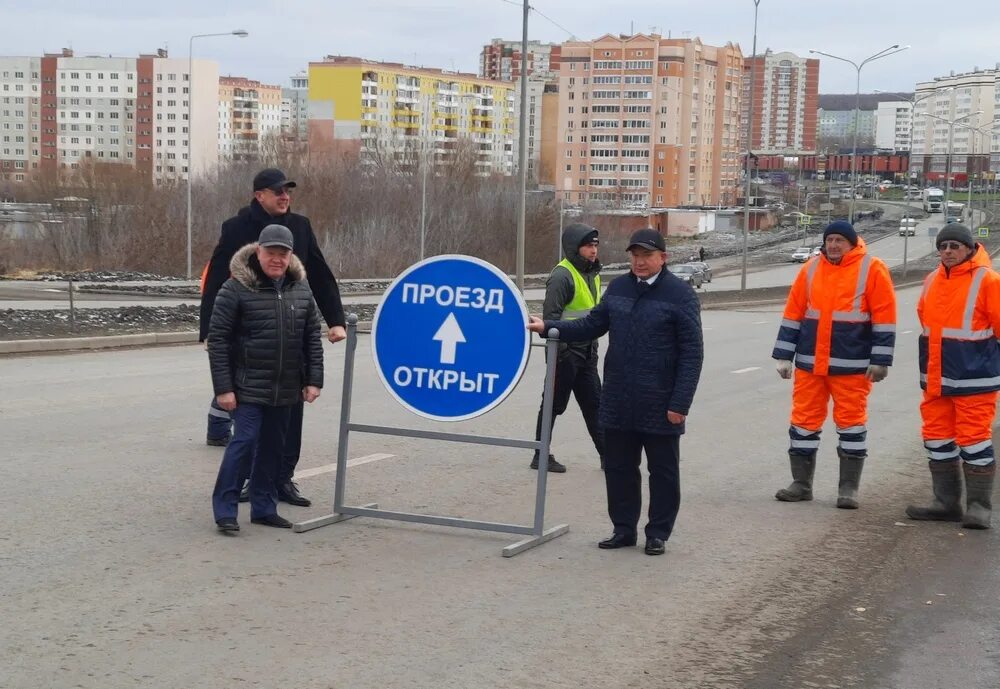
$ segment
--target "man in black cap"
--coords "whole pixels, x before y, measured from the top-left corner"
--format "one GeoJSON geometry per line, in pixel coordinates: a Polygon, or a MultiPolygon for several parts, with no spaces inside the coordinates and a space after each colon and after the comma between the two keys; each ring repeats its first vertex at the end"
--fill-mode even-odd
{"type": "Polygon", "coordinates": [[[584,317],[574,320],[549,321],[531,317],[528,329],[541,335],[556,327],[561,340],[572,342],[592,340],[609,333],[598,421],[604,433],[605,471],[609,515],[614,527],[613,535],[598,544],[600,548],[613,549],[636,545],[641,505],[641,475],[639,469],[643,449],[646,453],[650,493],[649,518],[645,530],[645,553],[651,555],[662,555],[679,510],[679,439],[698,384],[703,361],[703,347],[699,302],[692,288],[666,270],[665,242],[656,230],[649,228],[636,231],[629,240],[630,272],[612,281],[599,304],[584,317]]]}
{"type": "MultiPolygon", "coordinates": [[[[294,254],[303,262],[311,290],[328,328],[327,337],[332,343],[346,338],[345,315],[336,280],[319,246],[308,218],[290,211],[291,191],[297,185],[279,169],[268,168],[260,171],[253,179],[253,200],[233,217],[223,223],[220,236],[206,271],[200,314],[200,341],[205,341],[217,292],[230,274],[230,261],[239,249],[255,241],[266,226],[276,224],[288,228],[294,239],[294,254]]],[[[277,475],[278,498],[293,505],[310,506],[310,501],[301,494],[292,479],[300,455],[303,407],[301,402],[293,407],[280,469],[277,475]]],[[[209,428],[213,428],[212,419],[223,412],[214,401],[209,413],[209,428]]],[[[225,445],[229,433],[222,437],[209,435],[207,443],[225,445]]]]}
{"type": "MultiPolygon", "coordinates": [[[[542,317],[547,320],[576,319],[586,315],[600,300],[601,281],[600,276],[601,265],[598,259],[598,230],[586,224],[574,223],[565,228],[562,235],[563,260],[553,268],[547,281],[542,317]]],[[[597,369],[597,341],[593,340],[560,345],[555,380],[551,423],[553,427],[556,417],[565,412],[571,395],[575,396],[584,418],[586,426],[603,465],[603,442],[597,421],[601,382],[597,369]]],[[[550,453],[546,469],[550,472],[564,473],[567,469],[550,453]]],[[[541,408],[537,416],[535,440],[541,439],[543,416],[541,408]]],[[[537,470],[539,466],[539,452],[535,451],[530,467],[537,470]]]]}

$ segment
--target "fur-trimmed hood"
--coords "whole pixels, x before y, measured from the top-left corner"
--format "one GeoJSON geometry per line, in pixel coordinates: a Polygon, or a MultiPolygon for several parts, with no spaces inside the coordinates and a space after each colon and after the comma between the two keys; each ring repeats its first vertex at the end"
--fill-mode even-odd
{"type": "MultiPolygon", "coordinates": [[[[235,253],[230,263],[230,272],[232,277],[249,289],[258,292],[263,286],[270,286],[270,280],[263,271],[256,256],[256,251],[259,245],[255,242],[242,247],[235,253]]],[[[293,253],[285,276],[288,281],[303,282],[306,278],[306,272],[303,264],[299,258],[293,253]]]]}

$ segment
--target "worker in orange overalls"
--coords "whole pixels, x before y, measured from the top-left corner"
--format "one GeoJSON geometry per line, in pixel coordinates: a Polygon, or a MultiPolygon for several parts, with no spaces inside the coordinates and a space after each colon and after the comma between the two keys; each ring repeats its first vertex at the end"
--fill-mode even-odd
{"type": "Polygon", "coordinates": [[[936,243],[941,263],[926,279],[917,309],[922,328],[919,343],[920,384],[924,392],[920,408],[922,419],[922,437],[928,454],[934,497],[929,506],[907,506],[906,513],[911,519],[926,520],[961,521],[968,528],[985,529],[990,527],[991,501],[996,466],[992,441],[992,428],[1000,384],[1000,348],[996,339],[1000,330],[1000,276],[993,270],[990,255],[974,240],[969,228],[953,222],[938,232],[936,243]],[[964,516],[961,501],[963,472],[965,481],[966,501],[964,516]]]}
{"type": "Polygon", "coordinates": [[[873,383],[884,379],[893,360],[896,323],[895,294],[887,266],[881,260],[867,253],[866,245],[849,222],[837,220],[825,227],[823,252],[806,262],[791,288],[772,355],[779,375],[786,380],[794,375],[789,454],[793,483],[775,494],[778,500],[789,502],[813,500],[812,485],[821,430],[827,416],[830,397],[833,401],[833,415],[839,438],[840,473],[837,508],[856,509],[860,478],[867,453],[867,400],[873,383]]]}

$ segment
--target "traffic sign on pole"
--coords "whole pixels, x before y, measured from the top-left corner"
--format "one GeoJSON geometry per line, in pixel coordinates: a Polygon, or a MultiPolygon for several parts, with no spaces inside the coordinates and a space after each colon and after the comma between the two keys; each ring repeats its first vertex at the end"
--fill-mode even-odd
{"type": "Polygon", "coordinates": [[[372,348],[377,372],[390,394],[411,412],[437,421],[459,421],[483,414],[502,402],[520,380],[526,366],[530,344],[527,310],[517,288],[503,272],[489,263],[470,256],[444,255],[426,259],[408,268],[389,286],[376,311],[372,327],[372,348]]]}

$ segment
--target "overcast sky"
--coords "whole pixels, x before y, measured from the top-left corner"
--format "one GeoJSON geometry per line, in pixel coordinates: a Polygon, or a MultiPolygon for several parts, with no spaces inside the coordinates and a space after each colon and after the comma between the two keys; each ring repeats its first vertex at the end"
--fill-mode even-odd
{"type": "MultiPolygon", "coordinates": [[[[521,39],[521,0],[172,0],[165,2],[94,0],[0,0],[0,54],[33,56],[71,46],[77,55],[99,54],[129,57],[167,47],[172,57],[187,57],[190,35],[246,29],[250,36],[196,39],[194,56],[219,61],[220,72],[288,86],[288,77],[330,53],[477,72],[479,50],[492,38],[521,39]]],[[[1000,11],[993,0],[964,0],[950,5],[924,0],[844,0],[817,2],[798,0],[760,0],[757,52],[786,50],[805,56],[811,48],[859,61],[893,44],[912,45],[908,51],[870,63],[862,72],[861,90],[912,91],[915,83],[950,73],[995,66],[1000,60],[1000,11]]],[[[560,42],[571,38],[592,39],[606,33],[649,32],[653,26],[664,36],[697,37],[708,44],[738,43],[748,56],[752,51],[754,0],[534,0],[528,35],[533,40],[560,42]]],[[[856,71],[847,64],[822,57],[820,93],[854,92],[856,71]]]]}

